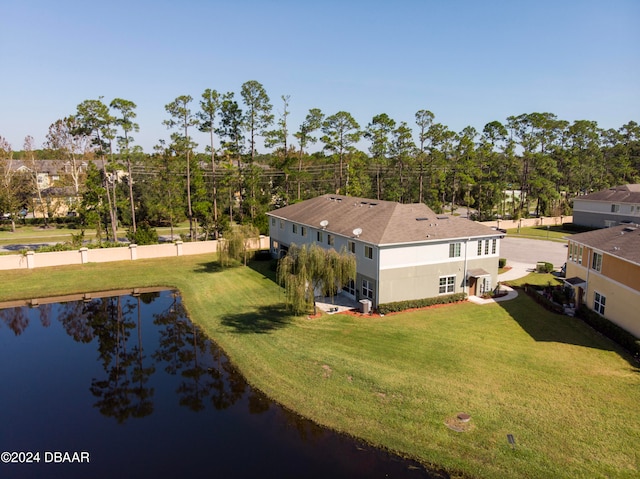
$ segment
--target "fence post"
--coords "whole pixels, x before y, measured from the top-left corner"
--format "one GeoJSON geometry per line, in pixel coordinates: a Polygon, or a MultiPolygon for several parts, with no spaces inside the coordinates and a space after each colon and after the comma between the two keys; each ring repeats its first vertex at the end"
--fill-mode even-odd
{"type": "Polygon", "coordinates": [[[27,264],[27,269],[31,269],[35,268],[35,255],[34,251],[31,251],[31,250],[26,252],[27,264]]]}
{"type": "Polygon", "coordinates": [[[137,259],[137,245],[135,244],[130,244],[129,247],[131,255],[131,259],[132,261],[137,259]]]}
{"type": "Polygon", "coordinates": [[[176,252],[177,256],[182,256],[183,254],[183,250],[182,248],[183,242],[182,240],[178,240],[175,242],[176,248],[176,252]]]}
{"type": "Polygon", "coordinates": [[[86,264],[88,261],[88,248],[84,247],[83,247],[79,250],[81,257],[81,264],[86,264]]]}

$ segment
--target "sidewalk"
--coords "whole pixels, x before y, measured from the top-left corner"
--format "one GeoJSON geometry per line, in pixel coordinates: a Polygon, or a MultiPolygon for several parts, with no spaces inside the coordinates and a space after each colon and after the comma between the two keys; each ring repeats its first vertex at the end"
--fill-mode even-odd
{"type": "Polygon", "coordinates": [[[498,275],[498,281],[501,282],[513,280],[521,278],[536,270],[535,269],[535,264],[533,265],[518,262],[508,261],[507,264],[511,269],[503,273],[498,275]]]}
{"type": "Polygon", "coordinates": [[[500,288],[501,291],[506,291],[507,295],[494,298],[483,298],[476,296],[470,296],[466,299],[472,303],[481,305],[485,304],[489,304],[497,302],[506,301],[514,299],[518,296],[518,292],[512,288],[505,285],[501,285],[500,288]]]}

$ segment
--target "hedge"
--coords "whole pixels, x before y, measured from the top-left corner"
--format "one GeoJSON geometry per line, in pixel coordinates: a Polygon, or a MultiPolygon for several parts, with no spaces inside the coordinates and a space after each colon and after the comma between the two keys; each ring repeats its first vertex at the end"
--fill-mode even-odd
{"type": "Polygon", "coordinates": [[[581,319],[597,331],[621,346],[632,354],[637,361],[640,361],[640,340],[630,333],[582,304],[576,312],[576,317],[581,319]]]}
{"type": "Polygon", "coordinates": [[[466,296],[466,293],[456,293],[454,294],[446,295],[435,297],[386,303],[378,305],[378,312],[381,314],[390,314],[388,313],[403,311],[409,309],[421,308],[441,304],[449,304],[465,300],[466,296]]]}

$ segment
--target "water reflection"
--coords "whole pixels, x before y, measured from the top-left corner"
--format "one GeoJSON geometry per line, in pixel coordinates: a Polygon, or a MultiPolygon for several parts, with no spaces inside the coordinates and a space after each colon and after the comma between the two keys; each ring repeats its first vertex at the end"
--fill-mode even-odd
{"type": "MultiPolygon", "coordinates": [[[[326,430],[275,404],[258,391],[252,389],[214,342],[208,339],[197,326],[190,322],[177,291],[120,296],[0,310],[0,340],[0,382],[10,386],[0,398],[0,409],[14,412],[0,430],[0,450],[90,450],[93,458],[89,469],[60,466],[56,471],[63,477],[136,477],[163,476],[200,477],[213,469],[215,477],[448,477],[442,473],[428,473],[416,463],[405,461],[326,430]],[[247,462],[246,451],[252,451],[251,465],[247,462]],[[124,476],[118,463],[128,465],[124,476]],[[44,397],[48,408],[41,408],[44,397]]],[[[49,477],[52,471],[43,463],[28,469],[17,465],[0,465],[2,477],[49,477]]]]}

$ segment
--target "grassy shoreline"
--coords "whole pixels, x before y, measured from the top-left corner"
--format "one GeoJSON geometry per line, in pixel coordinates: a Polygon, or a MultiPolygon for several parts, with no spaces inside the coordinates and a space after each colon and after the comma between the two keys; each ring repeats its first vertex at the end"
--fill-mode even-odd
{"type": "Polygon", "coordinates": [[[226,351],[251,384],[286,407],[328,427],[429,464],[434,464],[470,477],[515,478],[635,477],[639,470],[640,437],[634,419],[640,396],[640,372],[610,343],[573,318],[566,318],[544,311],[523,295],[510,302],[483,306],[467,303],[378,318],[365,318],[342,315],[324,316],[315,320],[290,316],[281,308],[282,293],[272,280],[267,263],[256,263],[253,268],[238,267],[221,271],[210,255],[3,272],[0,301],[128,287],[163,286],[179,288],[190,316],[226,351]],[[472,430],[460,433],[449,429],[444,423],[459,412],[470,413],[472,430]],[[505,435],[514,434],[517,448],[510,448],[505,435]]]}

